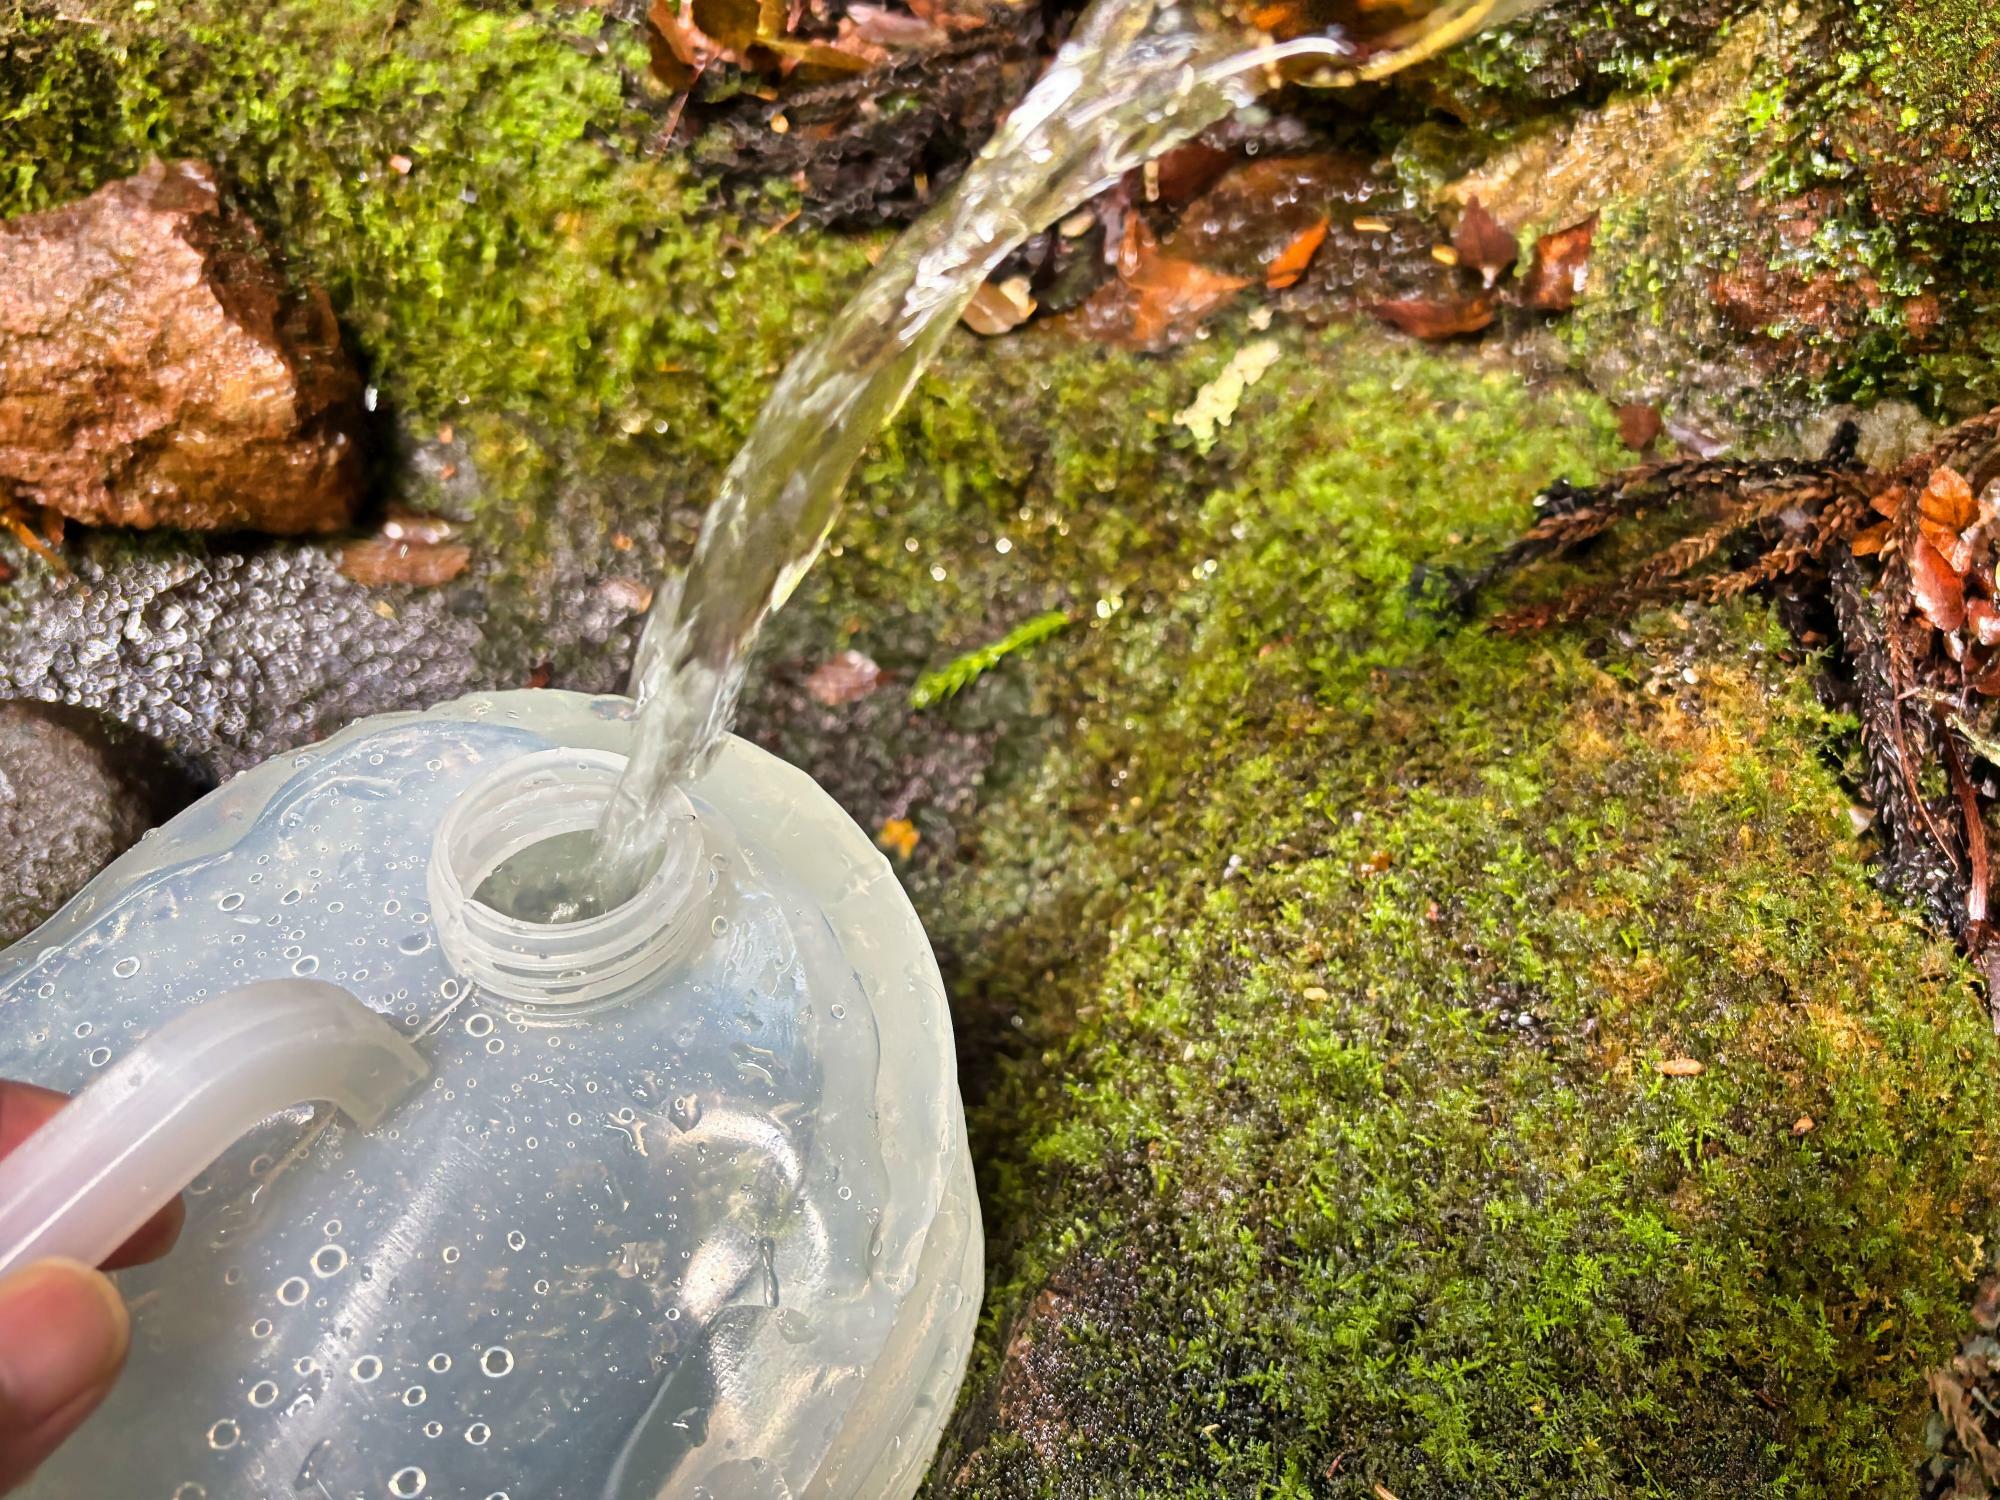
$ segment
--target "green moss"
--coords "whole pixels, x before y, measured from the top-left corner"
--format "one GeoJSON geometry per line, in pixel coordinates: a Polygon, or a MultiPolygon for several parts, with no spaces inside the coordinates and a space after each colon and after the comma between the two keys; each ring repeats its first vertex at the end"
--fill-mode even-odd
{"type": "Polygon", "coordinates": [[[1629,652],[1574,636],[1515,642],[1440,627],[1408,607],[1408,569],[1508,529],[1535,486],[1614,461],[1602,409],[1443,358],[1344,335],[1294,341],[1207,468],[1209,496],[1149,609],[1046,644],[1027,667],[1080,719],[1050,760],[1017,779],[980,817],[982,866],[930,914],[947,947],[976,952],[960,982],[967,1010],[1019,1015],[1024,1044],[974,1115],[997,1275],[971,1401],[936,1487],[962,1494],[1465,1494],[1850,1494],[1907,1487],[1929,1364],[1949,1348],[1994,1203],[1990,1034],[1954,957],[1873,895],[1841,792],[1817,751],[1838,732],[1803,691],[1759,664],[1788,648],[1754,610],[1697,624],[1657,616],[1629,652]],[[1658,1071],[1678,1057],[1706,1065],[1691,1079],[1658,1071]]]}
{"type": "Polygon", "coordinates": [[[1634,185],[1615,216],[1628,230],[1600,240],[1600,254],[1617,282],[1610,304],[1586,316],[1577,337],[1591,346],[1629,337],[1630,315],[1640,309],[1678,345],[1676,363],[1734,345],[1772,378],[1766,390],[1731,392],[1738,409],[1797,408],[1828,399],[1914,398],[1935,413],[1964,415],[2000,400],[1988,306],[2000,267],[1989,226],[1996,207],[1994,140],[2000,19],[1975,0],[1937,4],[1850,0],[1798,19],[1791,13],[1754,19],[1766,37],[1733,119],[1718,120],[1691,153],[1703,170],[1634,185]],[[1726,302],[1733,325],[1717,327],[1716,307],[1726,302]]]}
{"type": "Polygon", "coordinates": [[[1423,73],[1422,88],[1438,90],[1467,117],[1484,119],[1533,113],[1552,99],[1600,103],[1615,91],[1651,91],[1668,87],[1742,15],[1753,8],[1754,0],[1550,0],[1446,55],[1423,73]]]}

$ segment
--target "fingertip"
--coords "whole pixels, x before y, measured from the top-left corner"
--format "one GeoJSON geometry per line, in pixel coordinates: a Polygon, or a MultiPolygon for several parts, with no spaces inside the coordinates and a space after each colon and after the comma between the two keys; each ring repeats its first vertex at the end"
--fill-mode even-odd
{"type": "Polygon", "coordinates": [[[0,1404],[11,1427],[30,1429],[91,1393],[107,1388],[123,1364],[130,1341],[130,1316],[115,1286],[101,1272],[73,1261],[52,1259],[35,1263],[0,1282],[0,1404]]]}
{"type": "Polygon", "coordinates": [[[50,1260],[36,1263],[0,1281],[0,1493],[10,1489],[30,1476],[100,1405],[125,1361],[130,1335],[129,1315],[115,1287],[102,1273],[72,1261],[50,1260]]]}

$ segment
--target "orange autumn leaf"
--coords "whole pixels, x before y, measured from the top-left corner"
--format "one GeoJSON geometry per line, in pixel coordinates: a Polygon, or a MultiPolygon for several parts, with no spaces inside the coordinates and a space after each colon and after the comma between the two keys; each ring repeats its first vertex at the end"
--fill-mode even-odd
{"type": "Polygon", "coordinates": [[[1280,290],[1291,286],[1299,280],[1328,234],[1331,219],[1323,217],[1302,231],[1290,241],[1270,263],[1266,277],[1266,286],[1272,290],[1280,290]]]}
{"type": "Polygon", "coordinates": [[[1918,499],[1918,524],[1921,534],[1934,545],[1955,572],[1962,573],[1971,565],[1973,546],[1968,534],[1979,522],[1979,509],[1967,479],[1946,465],[1933,472],[1918,499]]]}
{"type": "Polygon", "coordinates": [[[694,19],[691,7],[678,0],[653,0],[647,12],[647,33],[654,75],[671,88],[682,89],[689,88],[706,68],[719,61],[738,61],[723,46],[701,29],[694,19]]]}
{"type": "Polygon", "coordinates": [[[1910,563],[1912,597],[1922,615],[1939,630],[1949,632],[1957,630],[1964,621],[1963,577],[1926,536],[1918,536],[1911,550],[1910,563]]]}
{"type": "Polygon", "coordinates": [[[1978,508],[1968,481],[1951,466],[1941,466],[1930,475],[1925,489],[1919,498],[1919,511],[1924,518],[1958,531],[1970,526],[1978,517],[1978,508]]]}
{"type": "Polygon", "coordinates": [[[1214,271],[1197,262],[1166,255],[1159,250],[1155,238],[1136,214],[1129,216],[1118,259],[1119,278],[1136,294],[1132,330],[1134,341],[1150,344],[1176,324],[1196,321],[1229,300],[1248,283],[1247,279],[1214,271]]]}
{"type": "Polygon", "coordinates": [[[907,862],[920,840],[920,834],[911,821],[904,818],[893,818],[884,822],[876,834],[876,843],[907,862]]]}
{"type": "Polygon", "coordinates": [[[1201,263],[1162,252],[1153,235],[1136,214],[1127,218],[1115,263],[1116,277],[1100,286],[1063,323],[1083,336],[1139,348],[1154,347],[1176,328],[1196,324],[1250,283],[1248,279],[1215,271],[1201,263]]]}
{"type": "Polygon", "coordinates": [[[1886,544],[1891,530],[1891,522],[1883,521],[1856,534],[1849,543],[1851,552],[1857,557],[1867,557],[1879,554],[1886,544]]]}

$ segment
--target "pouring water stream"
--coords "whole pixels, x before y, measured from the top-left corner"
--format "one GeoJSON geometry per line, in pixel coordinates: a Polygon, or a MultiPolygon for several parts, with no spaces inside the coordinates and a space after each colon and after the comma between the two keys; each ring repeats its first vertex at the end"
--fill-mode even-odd
{"type": "MultiPolygon", "coordinates": [[[[1390,47],[1358,48],[1341,28],[1278,42],[1213,13],[1162,0],[1097,0],[1041,79],[1000,127],[951,194],[892,246],[843,311],[786,367],[722,482],[685,575],[661,588],[649,615],[630,684],[642,718],[635,751],[613,793],[582,872],[577,842],[540,858],[541,879],[517,873],[481,896],[508,901],[518,915],[566,920],[607,908],[637,888],[666,843],[674,789],[697,775],[730,727],[749,644],[766,616],[783,603],[817,556],[833,523],[844,484],[863,447],[901,405],[972,295],[1013,249],[1137,167],[1258,97],[1296,60],[1314,60],[1324,85],[1374,78],[1443,49],[1496,15],[1522,8],[1513,0],[1442,0],[1390,47]],[[547,876],[557,862],[569,873],[553,886],[547,876]]],[[[1357,19],[1407,3],[1347,0],[1357,19]]]]}

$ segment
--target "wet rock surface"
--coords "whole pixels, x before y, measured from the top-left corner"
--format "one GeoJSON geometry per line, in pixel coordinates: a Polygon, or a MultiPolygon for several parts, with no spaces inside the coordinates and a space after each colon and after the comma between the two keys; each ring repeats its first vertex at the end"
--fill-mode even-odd
{"type": "Polygon", "coordinates": [[[362,487],[360,381],[344,352],[331,304],[317,288],[294,294],[270,260],[253,225],[224,205],[211,167],[187,161],[155,164],[74,204],[0,224],[0,489],[88,524],[293,533],[335,530],[348,520],[362,487]]]}
{"type": "Polygon", "coordinates": [[[104,562],[81,558],[72,578],[44,578],[11,621],[0,657],[0,693],[56,700],[100,711],[224,777],[298,744],[310,742],[365,714],[424,707],[458,692],[476,677],[477,626],[453,613],[450,598],[428,591],[392,601],[342,576],[333,560],[315,548],[278,544],[254,551],[141,555],[104,562]]]}
{"type": "Polygon", "coordinates": [[[0,864],[0,941],[13,942],[46,918],[104,866],[155,825],[187,805],[204,788],[204,779],[154,744],[111,719],[86,710],[36,702],[0,701],[0,835],[8,854],[0,864]]]}

